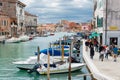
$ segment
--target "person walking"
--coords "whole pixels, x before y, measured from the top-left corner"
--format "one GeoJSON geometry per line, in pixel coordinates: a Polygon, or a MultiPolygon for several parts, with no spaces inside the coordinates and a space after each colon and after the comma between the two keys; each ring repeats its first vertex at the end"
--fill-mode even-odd
{"type": "Polygon", "coordinates": [[[100,60],[103,61],[105,52],[105,49],[102,49],[101,53],[100,51],[100,60]]]}
{"type": "Polygon", "coordinates": [[[90,58],[93,59],[94,53],[94,47],[95,46],[91,45],[90,50],[90,58]]]}
{"type": "Polygon", "coordinates": [[[106,45],[105,54],[105,58],[108,59],[108,54],[110,53],[108,45],[106,45]]]}
{"type": "Polygon", "coordinates": [[[98,39],[94,39],[94,41],[95,51],[98,52],[98,44],[99,44],[97,40],[98,39]]]}
{"type": "Polygon", "coordinates": [[[117,60],[118,50],[117,46],[114,46],[113,49],[113,54],[114,62],[118,61],[117,60]]]}
{"type": "Polygon", "coordinates": [[[89,44],[89,40],[88,39],[85,43],[86,49],[87,52],[88,50],[89,44]]]}
{"type": "Polygon", "coordinates": [[[99,54],[99,60],[101,57],[101,53],[100,55],[101,52],[104,48],[101,43],[99,46],[99,52],[100,56],[99,54]]]}

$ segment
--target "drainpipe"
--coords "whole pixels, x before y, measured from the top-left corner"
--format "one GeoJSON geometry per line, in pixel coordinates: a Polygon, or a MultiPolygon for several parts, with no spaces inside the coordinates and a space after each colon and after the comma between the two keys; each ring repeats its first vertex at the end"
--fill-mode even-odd
{"type": "Polygon", "coordinates": [[[105,20],[105,45],[107,45],[107,10],[108,0],[106,0],[106,9],[105,13],[106,11],[105,20]]]}

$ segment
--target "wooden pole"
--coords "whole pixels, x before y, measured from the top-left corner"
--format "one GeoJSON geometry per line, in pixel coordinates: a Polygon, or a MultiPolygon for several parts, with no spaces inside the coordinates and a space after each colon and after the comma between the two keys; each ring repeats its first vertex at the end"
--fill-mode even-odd
{"type": "Polygon", "coordinates": [[[40,50],[39,45],[37,49],[38,51],[37,62],[38,64],[40,61],[40,50]]]}
{"type": "Polygon", "coordinates": [[[61,39],[59,39],[60,43],[59,41],[60,51],[60,55],[62,50],[61,47],[61,39]]]}
{"type": "Polygon", "coordinates": [[[47,55],[48,53],[48,57],[47,70],[47,75],[48,79],[46,80],[50,80],[50,57],[49,50],[48,48],[47,55]]]}
{"type": "Polygon", "coordinates": [[[71,56],[73,44],[73,42],[71,42],[69,55],[69,69],[68,80],[71,80],[71,56]]]}

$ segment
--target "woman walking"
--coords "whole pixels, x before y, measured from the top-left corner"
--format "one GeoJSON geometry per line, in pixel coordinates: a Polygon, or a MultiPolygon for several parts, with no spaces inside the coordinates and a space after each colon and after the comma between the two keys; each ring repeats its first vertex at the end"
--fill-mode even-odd
{"type": "Polygon", "coordinates": [[[94,47],[95,46],[91,45],[90,50],[90,58],[93,59],[94,53],[94,47]]]}

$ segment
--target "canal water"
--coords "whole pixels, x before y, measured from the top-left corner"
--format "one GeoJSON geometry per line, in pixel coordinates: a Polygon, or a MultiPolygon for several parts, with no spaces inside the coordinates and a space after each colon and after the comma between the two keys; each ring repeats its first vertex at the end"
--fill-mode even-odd
{"type": "MultiPolygon", "coordinates": [[[[25,71],[17,69],[13,63],[12,65],[12,62],[20,60],[24,60],[31,56],[33,56],[35,51],[37,51],[37,46],[41,47],[39,48],[41,49],[48,48],[50,42],[56,41],[57,40],[61,38],[63,37],[61,36],[67,35],[65,36],[70,35],[72,35],[72,33],[60,32],[58,34],[57,32],[54,36],[44,37],[37,37],[30,41],[18,43],[12,43],[0,44],[0,80],[47,80],[47,76],[45,75],[39,75],[35,73],[30,74],[25,71]]],[[[79,71],[72,72],[72,80],[83,80],[83,77],[78,77],[77,75],[88,73],[88,71],[85,66],[82,70],[77,70],[79,71]]],[[[56,74],[50,75],[50,80],[68,80],[68,74],[66,73],[62,74],[56,74]]],[[[87,80],[90,80],[90,77],[87,77],[87,80]]]]}

